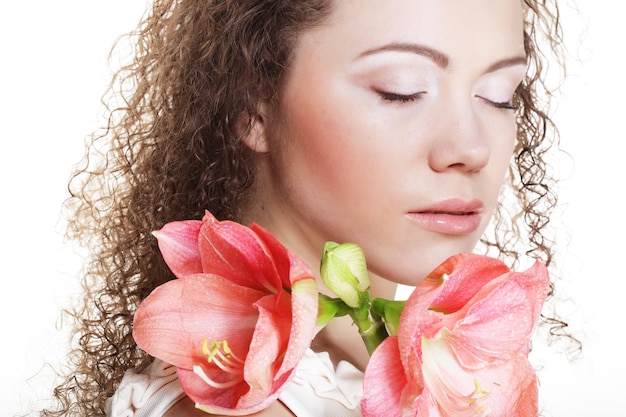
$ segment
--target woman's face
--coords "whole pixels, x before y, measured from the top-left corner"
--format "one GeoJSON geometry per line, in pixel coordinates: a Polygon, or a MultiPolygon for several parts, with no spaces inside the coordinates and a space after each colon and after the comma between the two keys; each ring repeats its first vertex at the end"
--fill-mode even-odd
{"type": "Polygon", "coordinates": [[[340,0],[327,23],[302,34],[298,41],[278,111],[273,112],[274,118],[265,120],[264,134],[266,161],[259,171],[261,207],[256,218],[294,251],[304,257],[320,256],[325,241],[356,242],[364,249],[371,272],[396,282],[414,286],[444,259],[459,252],[472,250],[488,223],[508,167],[516,138],[515,112],[509,103],[526,70],[520,0],[340,0]]]}

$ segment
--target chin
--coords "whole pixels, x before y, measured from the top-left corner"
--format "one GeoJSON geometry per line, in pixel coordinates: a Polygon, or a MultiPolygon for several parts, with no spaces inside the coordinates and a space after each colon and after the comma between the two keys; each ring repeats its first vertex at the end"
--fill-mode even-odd
{"type": "Polygon", "coordinates": [[[410,286],[416,286],[447,257],[440,262],[434,262],[430,268],[430,262],[428,266],[423,263],[420,265],[396,265],[385,268],[370,268],[370,271],[376,275],[384,278],[386,280],[398,284],[410,286]]]}
{"type": "Polygon", "coordinates": [[[459,253],[472,251],[473,246],[457,245],[453,245],[450,247],[438,247],[438,250],[422,250],[411,253],[405,253],[391,258],[387,258],[383,264],[377,264],[369,265],[371,271],[377,275],[397,284],[412,286],[416,286],[421,282],[437,267],[450,257],[459,253]]]}

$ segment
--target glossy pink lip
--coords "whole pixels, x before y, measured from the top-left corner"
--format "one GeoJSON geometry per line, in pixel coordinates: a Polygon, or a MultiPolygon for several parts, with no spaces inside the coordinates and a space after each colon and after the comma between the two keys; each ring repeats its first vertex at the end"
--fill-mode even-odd
{"type": "Polygon", "coordinates": [[[407,217],[412,221],[427,230],[438,233],[456,235],[468,234],[474,232],[479,228],[482,217],[483,205],[481,201],[477,200],[468,201],[460,199],[448,199],[440,202],[428,207],[407,213],[407,217]]]}

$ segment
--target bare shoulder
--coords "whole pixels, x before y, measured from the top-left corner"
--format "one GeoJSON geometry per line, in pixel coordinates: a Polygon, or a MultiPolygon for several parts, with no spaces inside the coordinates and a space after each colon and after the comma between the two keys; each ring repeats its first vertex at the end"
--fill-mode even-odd
{"type": "MultiPolygon", "coordinates": [[[[192,401],[187,397],[185,397],[173,406],[163,417],[208,417],[209,415],[197,409],[192,401]]],[[[283,404],[277,401],[268,408],[258,413],[256,413],[252,416],[259,417],[295,417],[283,404]]]]}

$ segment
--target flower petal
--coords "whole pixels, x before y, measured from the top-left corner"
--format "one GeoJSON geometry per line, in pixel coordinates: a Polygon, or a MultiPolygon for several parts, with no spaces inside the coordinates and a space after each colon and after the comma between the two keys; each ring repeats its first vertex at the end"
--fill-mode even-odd
{"type": "Polygon", "coordinates": [[[451,257],[442,264],[430,274],[436,277],[444,274],[448,275],[445,285],[439,295],[432,303],[429,308],[449,314],[455,312],[467,304],[470,299],[489,282],[501,275],[509,272],[509,268],[502,262],[494,258],[479,255],[470,253],[463,253],[451,257]]]}
{"type": "MultiPolygon", "coordinates": [[[[537,321],[527,320],[531,327],[503,322],[510,320],[518,320],[538,314],[545,299],[546,286],[550,283],[544,266],[538,262],[526,272],[512,273],[503,263],[496,259],[479,255],[464,253],[449,258],[429,275],[414,291],[407,301],[400,324],[405,330],[399,330],[400,348],[405,358],[420,354],[421,337],[433,338],[444,328],[451,330],[457,326],[469,325],[468,332],[475,331],[477,338],[469,343],[463,342],[465,346],[477,345],[483,332],[485,346],[492,346],[494,338],[502,342],[501,348],[494,356],[519,348],[520,337],[526,338],[537,321]],[[507,284],[505,288],[498,289],[501,285],[512,280],[518,284],[507,284]],[[510,345],[515,347],[505,348],[506,340],[510,340],[510,345]],[[490,324],[490,320],[502,320],[501,324],[494,323],[490,324]],[[523,313],[529,309],[533,312],[530,316],[523,313]],[[508,332],[508,336],[494,332],[508,332]],[[503,312],[509,313],[506,317],[503,312]]],[[[461,337],[461,331],[454,333],[454,337],[461,337]]]]}
{"type": "Polygon", "coordinates": [[[290,296],[283,291],[279,294],[268,295],[257,302],[256,306],[259,310],[259,317],[245,365],[244,378],[250,386],[250,392],[240,399],[238,407],[247,408],[256,404],[272,393],[275,388],[274,383],[274,377],[282,359],[282,353],[286,352],[291,326],[291,304],[290,296]]]}
{"type": "Polygon", "coordinates": [[[202,223],[199,219],[166,223],[159,231],[152,232],[157,239],[159,248],[166,263],[177,278],[182,278],[188,275],[202,272],[202,266],[198,244],[198,237],[202,223]]]}
{"type": "MultiPolygon", "coordinates": [[[[231,388],[216,390],[205,384],[194,375],[186,373],[185,380],[180,382],[189,386],[184,385],[186,393],[205,409],[215,413],[230,415],[250,414],[265,407],[278,396],[295,374],[293,368],[282,375],[276,375],[275,371],[283,359],[283,355],[288,342],[291,318],[290,295],[284,291],[279,294],[270,294],[257,301],[255,305],[259,311],[259,318],[245,363],[242,382],[231,388]]],[[[217,380],[213,375],[209,375],[212,380],[217,380]]]]}
{"type": "Polygon", "coordinates": [[[148,353],[180,368],[192,369],[200,360],[206,362],[206,356],[202,352],[202,342],[227,341],[234,353],[242,358],[246,356],[258,314],[257,310],[253,305],[264,293],[237,285],[222,277],[204,274],[186,276],[184,280],[172,280],[156,288],[141,304],[135,315],[133,336],[140,347],[148,353]]]}
{"type": "Polygon", "coordinates": [[[435,401],[442,410],[443,415],[460,416],[468,412],[472,415],[479,415],[476,400],[472,397],[476,389],[475,379],[456,359],[454,353],[443,337],[432,340],[423,338],[422,349],[423,368],[415,371],[422,372],[425,385],[435,401]]]}
{"type": "Polygon", "coordinates": [[[398,327],[397,348],[405,375],[405,383],[398,405],[405,416],[472,416],[483,415],[536,417],[538,411],[536,377],[527,357],[530,339],[549,289],[549,279],[546,267],[538,261],[526,272],[512,272],[496,259],[469,254],[463,254],[451,257],[419,284],[406,302],[398,327]]]}
{"type": "Polygon", "coordinates": [[[152,355],[176,366],[182,387],[198,408],[213,413],[228,415],[247,415],[263,409],[270,405],[294,376],[296,367],[309,346],[317,330],[318,292],[313,274],[306,265],[263,228],[254,224],[249,228],[230,221],[219,221],[208,211],[202,221],[169,226],[162,237],[178,276],[185,279],[171,281],[159,287],[142,303],[135,316],[135,338],[139,346],[152,355]],[[180,260],[193,261],[191,268],[180,260]],[[183,230],[177,233],[177,226],[183,230]]]}
{"type": "Polygon", "coordinates": [[[477,370],[470,370],[462,367],[447,344],[445,338],[435,340],[425,340],[423,346],[425,391],[433,398],[443,416],[473,417],[479,415],[508,416],[512,417],[527,416],[537,417],[536,376],[526,357],[519,355],[506,362],[487,366],[477,370]]]}
{"type": "Polygon", "coordinates": [[[538,262],[526,272],[510,272],[492,281],[479,291],[468,304],[462,317],[455,324],[448,340],[454,347],[460,361],[467,367],[480,367],[486,362],[493,363],[500,361],[505,361],[519,352],[526,355],[530,338],[538,322],[541,307],[548,293],[549,281],[547,270],[544,265],[538,262]]]}
{"type": "Polygon", "coordinates": [[[233,221],[218,221],[211,213],[206,212],[199,235],[199,247],[201,255],[203,271],[225,277],[238,284],[247,287],[276,293],[281,286],[279,274],[276,265],[289,265],[288,257],[285,251],[282,258],[273,259],[270,251],[256,234],[249,228],[233,221]]]}
{"type": "Polygon", "coordinates": [[[364,386],[364,396],[361,402],[361,408],[364,417],[377,417],[381,416],[392,417],[400,417],[403,415],[401,411],[401,395],[407,383],[407,379],[400,358],[398,346],[398,337],[390,336],[383,341],[376,349],[373,353],[366,368],[363,382],[364,386]]]}
{"type": "MultiPolygon", "coordinates": [[[[309,276],[308,278],[295,278],[291,291],[291,326],[288,345],[281,366],[277,371],[278,376],[290,371],[298,365],[312,341],[317,331],[316,325],[318,310],[318,292],[315,279],[309,276]]],[[[296,271],[294,275],[299,275],[296,271]]]]}
{"type": "MultiPolygon", "coordinates": [[[[292,267],[291,258],[294,257],[271,233],[259,225],[254,223],[249,226],[250,228],[263,243],[265,248],[268,252],[268,255],[273,261],[275,269],[281,281],[283,288],[291,288],[292,282],[290,280],[290,275],[292,267]]],[[[309,277],[313,276],[312,273],[308,273],[309,277]]]]}
{"type": "Polygon", "coordinates": [[[243,408],[239,406],[238,400],[247,393],[249,386],[244,382],[228,389],[217,389],[209,386],[197,375],[192,371],[181,369],[177,369],[178,377],[187,395],[196,403],[196,407],[205,412],[218,415],[240,416],[253,414],[266,408],[274,401],[276,400],[279,394],[271,395],[266,398],[261,402],[249,408],[243,408]]]}

